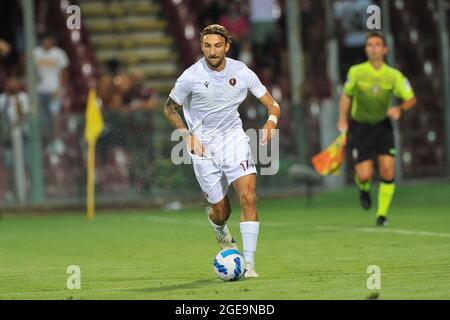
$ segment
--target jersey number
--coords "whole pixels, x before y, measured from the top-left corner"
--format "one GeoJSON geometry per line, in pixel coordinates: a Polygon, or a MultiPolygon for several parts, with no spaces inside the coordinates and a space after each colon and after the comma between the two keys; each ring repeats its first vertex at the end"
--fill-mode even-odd
{"type": "Polygon", "coordinates": [[[245,160],[241,162],[240,165],[245,172],[247,170],[249,165],[249,161],[247,160],[245,160]]]}

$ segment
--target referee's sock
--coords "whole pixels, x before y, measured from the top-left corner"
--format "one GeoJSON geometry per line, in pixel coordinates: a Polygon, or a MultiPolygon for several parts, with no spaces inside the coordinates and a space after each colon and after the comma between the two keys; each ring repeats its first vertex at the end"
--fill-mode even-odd
{"type": "Polygon", "coordinates": [[[359,177],[356,175],[355,174],[354,179],[355,183],[360,190],[366,192],[370,192],[371,186],[371,180],[365,181],[360,181],[359,177]]]}
{"type": "Polygon", "coordinates": [[[377,216],[381,216],[386,217],[395,191],[395,184],[394,180],[389,181],[381,180],[380,183],[379,187],[378,202],[378,207],[377,216]]]}

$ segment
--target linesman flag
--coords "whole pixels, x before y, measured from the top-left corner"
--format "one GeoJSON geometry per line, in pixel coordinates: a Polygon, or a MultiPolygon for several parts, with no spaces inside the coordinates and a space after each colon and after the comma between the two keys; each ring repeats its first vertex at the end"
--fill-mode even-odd
{"type": "Polygon", "coordinates": [[[332,144],[312,158],[312,163],[314,168],[320,175],[325,176],[332,174],[338,175],[344,158],[344,152],[346,141],[346,132],[342,132],[335,140],[332,144]]]}
{"type": "Polygon", "coordinates": [[[87,216],[90,221],[95,217],[95,149],[96,143],[104,127],[103,119],[100,108],[97,103],[96,90],[91,89],[88,95],[85,120],[85,133],[84,131],[85,139],[88,144],[87,175],[87,216]]]}

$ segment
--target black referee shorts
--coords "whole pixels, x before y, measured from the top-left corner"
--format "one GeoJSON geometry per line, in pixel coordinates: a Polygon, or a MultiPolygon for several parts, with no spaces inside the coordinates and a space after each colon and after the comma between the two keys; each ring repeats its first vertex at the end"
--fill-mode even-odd
{"type": "Polygon", "coordinates": [[[389,118],[386,119],[376,124],[370,124],[360,123],[352,119],[349,124],[348,144],[351,155],[355,163],[359,163],[367,160],[371,160],[380,155],[389,155],[395,157],[396,153],[393,128],[392,124],[389,118]]]}

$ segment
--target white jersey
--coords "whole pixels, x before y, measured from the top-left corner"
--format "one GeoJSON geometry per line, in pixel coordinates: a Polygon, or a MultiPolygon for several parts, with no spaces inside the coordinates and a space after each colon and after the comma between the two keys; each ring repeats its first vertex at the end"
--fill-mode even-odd
{"type": "Polygon", "coordinates": [[[34,56],[37,67],[37,72],[39,77],[38,88],[38,93],[55,93],[59,89],[60,85],[61,71],[69,65],[69,61],[67,56],[65,52],[61,49],[56,47],[51,48],[50,50],[46,50],[41,47],[37,47],[34,52],[34,56]]]}
{"type": "Polygon", "coordinates": [[[226,58],[225,69],[219,72],[210,69],[207,64],[204,57],[189,68],[178,78],[170,96],[176,103],[183,106],[183,112],[190,132],[195,134],[205,146],[213,141],[215,137],[219,137],[225,133],[225,131],[235,129],[243,132],[242,126],[242,122],[239,116],[238,109],[239,105],[244,101],[247,95],[249,89],[256,98],[262,97],[266,93],[266,88],[260,81],[255,73],[247,67],[244,63],[230,58],[226,58]]]}
{"type": "Polygon", "coordinates": [[[7,94],[7,92],[0,94],[0,117],[4,113],[6,114],[10,124],[14,124],[21,120],[19,112],[25,115],[31,112],[31,109],[27,93],[23,92],[20,92],[15,95],[7,94]]]}

